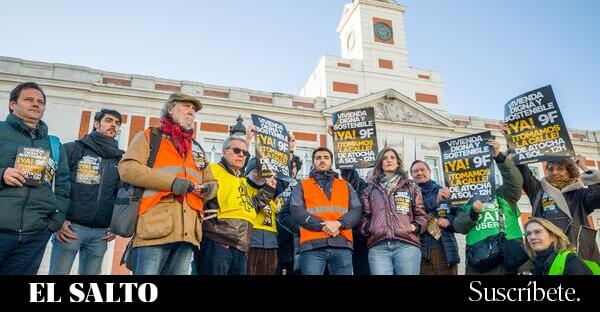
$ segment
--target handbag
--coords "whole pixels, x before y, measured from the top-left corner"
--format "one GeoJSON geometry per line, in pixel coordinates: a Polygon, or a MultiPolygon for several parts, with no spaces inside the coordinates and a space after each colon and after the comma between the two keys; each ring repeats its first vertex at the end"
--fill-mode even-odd
{"type": "MultiPolygon", "coordinates": [[[[145,189],[126,183],[118,190],[117,194],[111,220],[110,229],[111,232],[122,237],[128,238],[133,236],[137,225],[138,217],[138,211],[142,195],[145,189]]],[[[150,154],[147,162],[147,166],[152,168],[154,164],[162,138],[162,131],[158,128],[152,127],[150,130],[150,154]]]]}
{"type": "Polygon", "coordinates": [[[466,255],[468,264],[476,270],[480,272],[486,272],[495,268],[504,263],[504,247],[506,240],[504,217],[501,206],[498,210],[500,232],[495,235],[489,236],[482,240],[472,245],[466,247],[466,255]]]}
{"type": "Polygon", "coordinates": [[[505,239],[505,235],[504,231],[488,237],[472,245],[468,245],[466,249],[466,254],[468,265],[480,272],[487,272],[503,263],[503,246],[505,239]]]}

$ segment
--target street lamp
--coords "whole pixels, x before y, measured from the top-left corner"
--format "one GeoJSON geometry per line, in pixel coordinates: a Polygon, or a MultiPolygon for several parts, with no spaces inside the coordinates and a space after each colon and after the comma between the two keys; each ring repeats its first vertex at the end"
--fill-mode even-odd
{"type": "Polygon", "coordinates": [[[230,127],[229,134],[232,136],[236,136],[245,137],[246,135],[246,128],[243,122],[241,115],[240,114],[236,120],[236,124],[231,126],[230,127]]]}

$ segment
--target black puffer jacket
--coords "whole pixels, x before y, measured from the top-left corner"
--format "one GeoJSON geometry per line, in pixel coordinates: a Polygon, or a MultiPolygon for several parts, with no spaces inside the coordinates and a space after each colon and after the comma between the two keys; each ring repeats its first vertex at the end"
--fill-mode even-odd
{"type": "Polygon", "coordinates": [[[69,161],[71,188],[71,202],[66,218],[73,223],[96,228],[107,228],[110,224],[114,204],[120,181],[118,169],[118,164],[124,152],[118,149],[117,140],[104,136],[95,131],[79,140],[65,144],[65,148],[69,161]],[[107,142],[112,148],[107,148],[107,142]]]}
{"type": "MultiPolygon", "coordinates": [[[[443,250],[447,266],[450,267],[460,263],[460,257],[458,249],[458,245],[454,233],[454,228],[450,225],[448,228],[442,229],[442,235],[439,242],[443,250]]],[[[442,187],[433,180],[419,184],[421,190],[426,213],[435,215],[436,209],[440,206],[437,202],[437,196],[442,187]]],[[[421,242],[422,260],[427,261],[431,260],[432,249],[435,244],[435,238],[426,231],[421,235],[421,242]]],[[[452,223],[457,213],[456,209],[452,208],[451,207],[450,212],[446,218],[452,223]]]]}

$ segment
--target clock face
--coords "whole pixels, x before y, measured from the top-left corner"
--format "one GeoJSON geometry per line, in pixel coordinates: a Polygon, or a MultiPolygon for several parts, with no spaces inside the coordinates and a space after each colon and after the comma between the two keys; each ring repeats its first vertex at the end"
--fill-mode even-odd
{"type": "Polygon", "coordinates": [[[355,38],[355,34],[353,30],[348,36],[347,43],[347,48],[348,50],[352,50],[354,47],[356,39],[355,38]]]}
{"type": "Polygon", "coordinates": [[[390,40],[393,36],[393,32],[390,26],[385,23],[381,22],[374,24],[374,30],[375,36],[381,40],[386,41],[390,40]]]}

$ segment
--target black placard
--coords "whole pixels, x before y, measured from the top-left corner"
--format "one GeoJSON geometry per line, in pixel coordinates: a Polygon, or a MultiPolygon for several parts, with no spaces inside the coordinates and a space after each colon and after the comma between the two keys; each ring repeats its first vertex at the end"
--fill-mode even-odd
{"type": "Polygon", "coordinates": [[[452,192],[450,200],[451,205],[455,206],[464,204],[471,199],[480,200],[485,203],[494,201],[495,187],[494,162],[492,155],[493,147],[489,146],[487,141],[493,138],[490,131],[462,137],[445,141],[439,143],[442,156],[442,161],[446,186],[450,188],[452,192]]]}
{"type": "Polygon", "coordinates": [[[375,166],[376,158],[378,151],[374,111],[372,107],[357,109],[333,113],[333,124],[334,150],[336,167],[341,169],[354,168],[370,168],[375,166]]]}
{"type": "Polygon", "coordinates": [[[515,164],[522,164],[563,159],[575,155],[569,135],[551,86],[545,87],[528,92],[511,99],[505,105],[504,131],[509,147],[516,154],[514,158],[515,164]]]}
{"type": "Polygon", "coordinates": [[[252,114],[251,116],[253,123],[256,127],[256,154],[260,168],[259,173],[263,176],[270,176],[274,173],[281,178],[288,178],[291,176],[290,161],[290,154],[289,133],[286,127],[281,123],[271,119],[258,115],[252,114]]]}

